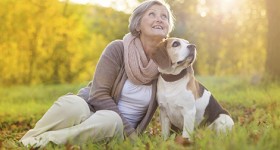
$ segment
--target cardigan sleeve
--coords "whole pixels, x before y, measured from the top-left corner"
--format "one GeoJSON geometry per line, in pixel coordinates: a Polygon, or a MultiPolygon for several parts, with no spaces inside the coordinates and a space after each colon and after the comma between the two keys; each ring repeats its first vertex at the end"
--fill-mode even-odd
{"type": "Polygon", "coordinates": [[[113,87],[123,65],[123,45],[122,41],[118,40],[119,41],[114,41],[112,42],[106,47],[101,56],[96,67],[95,73],[93,79],[90,90],[90,92],[88,100],[88,104],[92,106],[95,111],[102,110],[110,110],[114,111],[119,114],[122,119],[124,125],[124,129],[126,136],[129,136],[132,132],[136,131],[123,116],[120,112],[117,106],[116,102],[117,101],[113,99],[112,94],[113,87]]]}

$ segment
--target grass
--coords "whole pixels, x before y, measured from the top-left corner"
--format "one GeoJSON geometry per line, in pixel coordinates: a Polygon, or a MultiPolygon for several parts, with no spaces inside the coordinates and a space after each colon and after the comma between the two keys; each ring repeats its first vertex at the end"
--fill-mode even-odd
{"type": "MultiPolygon", "coordinates": [[[[280,98],[280,85],[276,83],[265,83],[253,84],[248,80],[242,78],[230,77],[198,77],[198,80],[202,82],[214,95],[218,100],[231,114],[235,122],[234,130],[230,134],[224,135],[216,135],[211,131],[204,128],[197,129],[193,135],[194,143],[189,146],[185,146],[176,142],[176,136],[174,133],[167,141],[163,141],[160,135],[160,127],[158,115],[158,111],[144,133],[134,144],[128,141],[120,142],[113,140],[108,143],[91,143],[89,142],[79,146],[62,145],[60,146],[49,144],[45,149],[134,149],[132,150],[145,149],[149,150],[158,149],[166,150],[173,149],[189,149],[226,150],[230,149],[261,150],[265,149],[274,150],[278,149],[280,145],[278,141],[280,137],[280,109],[278,109],[280,98]]],[[[26,149],[18,141],[26,131],[34,126],[36,122],[52,104],[58,97],[69,92],[76,93],[80,87],[87,84],[73,84],[71,85],[46,85],[28,86],[0,87],[0,98],[0,149],[26,149]]]]}

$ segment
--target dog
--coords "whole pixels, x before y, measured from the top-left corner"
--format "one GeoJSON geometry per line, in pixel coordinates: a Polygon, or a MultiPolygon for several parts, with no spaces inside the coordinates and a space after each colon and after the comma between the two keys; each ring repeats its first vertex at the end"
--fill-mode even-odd
{"type": "Polygon", "coordinates": [[[170,135],[171,127],[174,127],[182,131],[182,138],[192,141],[191,136],[195,128],[199,126],[209,126],[207,127],[214,130],[218,133],[230,131],[234,127],[234,122],[227,110],[222,107],[208,90],[201,84],[197,81],[194,75],[193,64],[196,58],[196,46],[183,39],[177,38],[167,38],[158,45],[155,51],[151,52],[150,58],[158,65],[158,69],[160,73],[157,85],[157,99],[160,111],[160,119],[162,131],[162,135],[165,141],[170,135]]]}

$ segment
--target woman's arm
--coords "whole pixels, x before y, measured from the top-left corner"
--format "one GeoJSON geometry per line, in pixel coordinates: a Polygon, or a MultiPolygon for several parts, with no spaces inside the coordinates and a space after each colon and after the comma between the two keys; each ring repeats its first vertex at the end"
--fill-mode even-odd
{"type": "Polygon", "coordinates": [[[112,93],[113,86],[119,74],[121,69],[123,66],[123,45],[122,41],[113,41],[106,47],[99,60],[96,68],[92,84],[90,91],[88,102],[93,107],[95,111],[102,110],[111,110],[117,112],[121,117],[123,121],[124,125],[124,129],[127,136],[129,136],[132,132],[136,131],[121,114],[118,108],[115,100],[113,100],[112,95],[111,97],[112,93]]]}

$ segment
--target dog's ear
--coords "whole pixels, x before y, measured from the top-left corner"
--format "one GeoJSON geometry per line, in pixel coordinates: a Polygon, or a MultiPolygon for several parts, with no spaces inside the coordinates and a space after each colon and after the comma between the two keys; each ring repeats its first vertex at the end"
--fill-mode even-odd
{"type": "Polygon", "coordinates": [[[164,69],[170,67],[171,67],[171,60],[167,52],[167,40],[163,40],[165,41],[160,42],[156,49],[152,52],[151,53],[151,59],[157,64],[159,68],[164,69]]]}

